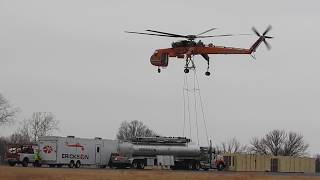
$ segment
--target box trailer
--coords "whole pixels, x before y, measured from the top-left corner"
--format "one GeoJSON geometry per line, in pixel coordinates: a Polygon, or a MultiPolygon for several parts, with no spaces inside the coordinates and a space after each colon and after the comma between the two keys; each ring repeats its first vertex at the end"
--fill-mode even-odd
{"type": "Polygon", "coordinates": [[[111,153],[116,151],[117,147],[117,140],[112,140],[97,138],[92,139],[84,138],[77,138],[73,136],[64,137],[52,136],[47,136],[43,137],[40,137],[38,143],[39,145],[40,163],[48,165],[51,167],[60,167],[67,164],[71,168],[78,168],[82,165],[95,165],[98,167],[105,168],[109,163],[111,153]]]}

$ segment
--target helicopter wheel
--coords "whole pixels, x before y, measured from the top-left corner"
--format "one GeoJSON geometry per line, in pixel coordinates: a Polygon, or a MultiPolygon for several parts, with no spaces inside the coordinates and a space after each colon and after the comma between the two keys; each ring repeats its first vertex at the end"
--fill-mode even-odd
{"type": "Polygon", "coordinates": [[[185,68],[184,71],[185,73],[189,73],[189,69],[185,68]]]}
{"type": "Polygon", "coordinates": [[[208,71],[206,72],[205,73],[206,76],[210,76],[211,73],[208,71]]]}
{"type": "Polygon", "coordinates": [[[159,67],[157,71],[159,72],[157,73],[161,73],[161,69],[159,67]]]}

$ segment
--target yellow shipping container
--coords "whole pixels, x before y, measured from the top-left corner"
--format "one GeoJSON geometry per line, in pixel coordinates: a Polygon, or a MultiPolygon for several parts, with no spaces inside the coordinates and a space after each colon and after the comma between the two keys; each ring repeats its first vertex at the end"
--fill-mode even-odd
{"type": "Polygon", "coordinates": [[[277,172],[290,172],[315,173],[315,166],[316,162],[314,158],[302,157],[280,156],[265,156],[261,155],[243,154],[224,154],[223,157],[231,162],[225,163],[229,165],[227,170],[234,171],[253,171],[268,172],[272,171],[277,172]]]}

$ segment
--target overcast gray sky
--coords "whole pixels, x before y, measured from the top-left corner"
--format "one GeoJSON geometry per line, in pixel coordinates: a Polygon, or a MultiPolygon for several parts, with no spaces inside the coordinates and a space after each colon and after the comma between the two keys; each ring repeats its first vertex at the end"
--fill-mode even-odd
{"type": "MultiPolygon", "coordinates": [[[[30,117],[32,112],[46,111],[55,113],[60,122],[60,130],[55,135],[73,135],[81,137],[94,137],[115,138],[118,127],[123,120],[140,120],[159,133],[168,136],[181,136],[183,127],[183,101],[182,90],[184,75],[183,71],[184,61],[172,59],[167,69],[160,74],[156,73],[157,68],[150,64],[149,59],[155,49],[170,47],[171,42],[177,39],[126,34],[125,30],[140,31],[151,29],[184,34],[195,34],[214,27],[220,28],[207,34],[236,33],[251,33],[251,27],[255,26],[262,33],[269,23],[274,26],[270,34],[277,37],[269,41],[273,50],[267,51],[263,44],[256,53],[257,61],[246,55],[224,55],[210,56],[213,61],[212,70],[213,75],[209,77],[204,76],[206,66],[201,56],[195,58],[208,127],[209,136],[216,143],[235,137],[243,143],[248,143],[253,136],[261,136],[273,129],[281,129],[302,133],[310,145],[309,153],[314,154],[320,151],[319,111],[320,97],[319,93],[320,59],[318,54],[320,25],[319,20],[320,14],[318,1],[314,0],[301,1],[277,0],[262,1],[256,0],[226,1],[204,0],[195,1],[143,0],[136,1],[124,0],[56,0],[52,1],[42,0],[0,0],[0,93],[21,110],[17,120],[30,117]]],[[[217,45],[248,47],[258,38],[254,36],[208,39],[202,40],[206,43],[212,42],[217,45]]],[[[201,143],[205,142],[203,123],[199,122],[201,143]]],[[[6,135],[14,131],[14,126],[1,130],[0,135],[6,135]]]]}

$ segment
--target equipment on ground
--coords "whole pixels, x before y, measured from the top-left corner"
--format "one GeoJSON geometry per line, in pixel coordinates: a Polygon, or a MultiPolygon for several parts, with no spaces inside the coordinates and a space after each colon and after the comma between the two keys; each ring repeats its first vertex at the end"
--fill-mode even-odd
{"type": "Polygon", "coordinates": [[[8,163],[11,166],[15,166],[16,164],[20,164],[24,167],[26,167],[30,164],[28,163],[35,163],[35,152],[36,152],[38,148],[36,144],[9,144],[7,147],[7,149],[5,155],[5,159],[8,163]]]}
{"type": "Polygon", "coordinates": [[[209,54],[250,54],[254,53],[259,45],[260,45],[263,41],[268,49],[272,47],[267,43],[266,39],[270,39],[274,37],[268,36],[267,37],[267,33],[271,30],[272,26],[268,26],[262,35],[253,27],[252,29],[259,38],[249,49],[219,46],[215,46],[215,45],[211,43],[207,45],[200,41],[196,42],[195,43],[195,39],[206,38],[223,37],[239,35],[251,35],[249,34],[233,34],[211,35],[202,35],[218,28],[213,28],[203,32],[196,35],[183,35],[164,32],[152,30],[145,30],[149,32],[148,33],[128,31],[124,31],[127,33],[130,33],[146,35],[158,36],[176,38],[182,38],[187,39],[176,42],[173,42],[171,48],[159,49],[155,50],[153,54],[150,59],[151,64],[158,67],[159,74],[161,71],[160,67],[167,67],[169,62],[169,57],[173,57],[185,59],[186,63],[184,69],[184,73],[189,73],[189,70],[195,68],[193,56],[197,55],[201,55],[207,62],[207,70],[204,75],[210,76],[209,68],[210,60],[209,54]]]}
{"type": "Polygon", "coordinates": [[[172,169],[179,169],[198,170],[202,169],[207,170],[213,168],[218,168],[218,170],[223,170],[225,166],[222,158],[218,158],[212,151],[212,147],[201,147],[195,144],[191,143],[191,140],[186,138],[180,137],[145,137],[147,138],[140,137],[142,138],[137,138],[128,142],[120,142],[118,145],[117,152],[111,154],[110,167],[123,168],[129,167],[139,169],[144,169],[145,166],[162,166],[169,167],[172,169]]]}
{"type": "Polygon", "coordinates": [[[41,160],[41,164],[46,164],[52,167],[62,167],[63,165],[67,165],[71,168],[78,168],[83,165],[95,165],[98,167],[105,168],[109,163],[111,153],[116,151],[117,144],[117,140],[110,140],[98,138],[91,139],[83,138],[77,138],[73,136],[64,137],[52,136],[47,136],[43,137],[40,137],[38,142],[39,146],[41,160]]]}

